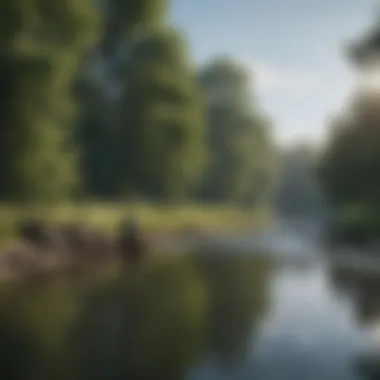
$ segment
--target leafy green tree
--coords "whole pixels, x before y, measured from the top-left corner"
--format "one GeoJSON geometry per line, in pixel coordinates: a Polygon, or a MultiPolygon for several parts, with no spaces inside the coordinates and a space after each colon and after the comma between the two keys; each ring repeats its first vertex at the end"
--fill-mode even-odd
{"type": "MultiPolygon", "coordinates": [[[[120,194],[125,195],[125,184],[128,180],[124,164],[120,162],[121,151],[128,148],[119,142],[123,141],[126,113],[130,107],[125,98],[125,88],[129,86],[127,72],[130,60],[136,49],[136,40],[145,33],[150,33],[151,28],[163,28],[167,24],[168,0],[108,0],[102,2],[101,6],[104,26],[99,44],[93,52],[89,55],[78,84],[79,97],[84,114],[78,124],[78,137],[83,150],[81,164],[86,186],[87,193],[99,197],[105,197],[114,198],[120,194]]],[[[141,189],[135,191],[140,193],[141,189]]]]}
{"type": "Polygon", "coordinates": [[[208,125],[208,144],[211,154],[211,165],[205,175],[201,193],[206,200],[227,201],[245,203],[253,203],[258,201],[268,192],[273,180],[274,157],[270,131],[270,124],[251,95],[249,73],[240,64],[229,58],[222,57],[216,59],[201,71],[200,80],[204,90],[206,98],[208,125]]]}
{"type": "Polygon", "coordinates": [[[380,236],[380,218],[377,216],[380,210],[380,179],[378,175],[380,168],[380,114],[378,106],[380,99],[377,94],[359,94],[351,106],[350,113],[340,120],[335,127],[320,164],[319,172],[325,191],[332,206],[336,208],[341,218],[352,227],[354,225],[361,230],[360,234],[380,236]]]}
{"type": "Polygon", "coordinates": [[[25,1],[1,1],[0,12],[3,26],[0,41],[0,81],[1,85],[0,128],[0,197],[8,199],[35,201],[57,200],[67,197],[77,185],[77,176],[75,172],[75,148],[72,138],[72,130],[74,110],[71,100],[72,81],[84,52],[96,36],[97,24],[97,16],[91,0],[65,0],[35,0],[25,1]]]}
{"type": "Polygon", "coordinates": [[[117,140],[117,136],[115,132],[115,124],[117,121],[114,116],[116,106],[112,98],[107,90],[108,82],[107,72],[97,69],[106,67],[101,66],[101,60],[97,50],[94,50],[87,56],[83,66],[76,80],[76,97],[80,109],[80,113],[75,130],[76,139],[81,148],[81,154],[79,163],[84,185],[83,191],[83,195],[106,198],[114,196],[117,191],[115,167],[115,143],[117,140]]]}
{"type": "Polygon", "coordinates": [[[153,28],[135,37],[135,41],[130,50],[130,57],[125,66],[124,77],[124,88],[120,108],[120,122],[118,131],[119,145],[117,149],[120,184],[120,188],[124,193],[133,192],[152,197],[183,197],[189,194],[198,183],[206,158],[204,142],[204,117],[201,92],[192,69],[186,46],[180,34],[170,28],[153,28]]]}
{"type": "Polygon", "coordinates": [[[117,50],[121,47],[128,47],[131,37],[136,29],[143,28],[147,26],[158,25],[163,25],[166,21],[168,0],[107,0],[103,2],[104,21],[104,32],[101,44],[101,50],[104,55],[109,58],[117,53],[117,50]]]}
{"type": "MultiPolygon", "coordinates": [[[[363,81],[363,86],[356,91],[351,103],[347,105],[347,111],[333,122],[331,135],[321,160],[319,172],[326,195],[338,214],[336,229],[343,239],[353,239],[362,241],[380,237],[380,219],[379,215],[380,207],[380,178],[378,174],[380,167],[380,114],[379,110],[380,98],[378,90],[371,85],[367,87],[367,81],[363,81]]],[[[375,73],[375,79],[378,72],[379,61],[378,57],[379,47],[379,20],[377,19],[367,34],[348,48],[349,59],[368,79],[375,73]]]]}

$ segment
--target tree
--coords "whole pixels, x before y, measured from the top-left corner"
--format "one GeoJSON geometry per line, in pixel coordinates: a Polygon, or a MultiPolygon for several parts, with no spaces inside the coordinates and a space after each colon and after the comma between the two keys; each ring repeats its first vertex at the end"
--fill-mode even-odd
{"type": "Polygon", "coordinates": [[[164,25],[166,21],[168,0],[107,0],[103,2],[103,8],[105,23],[104,33],[101,43],[101,50],[104,55],[110,58],[119,52],[120,48],[125,47],[126,42],[128,43],[133,33],[139,28],[143,29],[148,26],[164,25]]]}
{"type": "Polygon", "coordinates": [[[380,227],[378,215],[380,208],[380,178],[377,174],[380,170],[380,113],[378,107],[380,99],[377,94],[358,94],[350,107],[350,114],[341,119],[335,127],[329,143],[325,150],[320,166],[319,173],[326,193],[330,202],[344,218],[354,218],[358,222],[367,224],[366,231],[373,228],[376,230],[380,227]]]}
{"type": "Polygon", "coordinates": [[[95,37],[97,28],[97,18],[91,0],[31,0],[27,2],[26,1],[3,1],[0,7],[3,28],[0,40],[1,62],[0,81],[1,85],[0,130],[0,194],[1,198],[34,201],[63,199],[71,193],[78,182],[74,167],[75,149],[72,139],[73,104],[71,102],[71,84],[83,54],[95,37]]]}
{"type": "Polygon", "coordinates": [[[211,152],[212,162],[209,169],[206,173],[200,195],[207,200],[224,201],[243,203],[255,203],[268,192],[273,178],[273,150],[271,138],[269,121],[264,117],[257,104],[250,95],[249,85],[250,81],[249,74],[246,69],[231,59],[222,57],[214,60],[201,71],[200,78],[206,97],[208,124],[208,146],[211,152]]]}
{"type": "Polygon", "coordinates": [[[380,237],[380,199],[379,195],[380,187],[380,179],[378,175],[380,167],[380,115],[378,107],[379,98],[378,94],[369,92],[367,93],[358,93],[349,108],[350,112],[345,115],[337,122],[332,134],[330,141],[326,148],[320,164],[319,172],[325,192],[330,203],[336,213],[336,219],[331,229],[331,238],[354,243],[363,243],[380,237]]]}
{"type": "Polygon", "coordinates": [[[349,48],[349,58],[362,74],[372,79],[373,83],[369,85],[367,81],[363,80],[363,85],[356,91],[350,104],[347,105],[347,111],[333,123],[333,129],[321,161],[319,171],[323,186],[331,204],[337,212],[338,216],[336,224],[344,239],[367,240],[380,237],[380,219],[379,215],[380,207],[380,178],[378,174],[380,167],[380,114],[379,110],[380,98],[376,80],[378,76],[379,60],[379,20],[376,20],[368,34],[349,48]]]}
{"type": "Polygon", "coordinates": [[[124,90],[121,102],[120,123],[118,127],[118,158],[120,186],[124,194],[133,192],[152,197],[182,197],[188,195],[198,182],[206,159],[204,143],[204,132],[202,96],[192,69],[186,45],[178,32],[166,27],[164,28],[146,29],[145,33],[137,35],[130,52],[130,57],[125,66],[124,77],[124,90]]]}
{"type": "Polygon", "coordinates": [[[117,192],[117,177],[118,173],[115,172],[115,164],[116,154],[115,150],[117,138],[115,131],[117,120],[115,116],[116,100],[111,96],[109,79],[107,75],[107,71],[99,69],[105,67],[101,65],[101,60],[99,55],[99,51],[96,49],[89,53],[80,72],[76,80],[76,97],[80,110],[80,114],[77,120],[75,131],[76,139],[81,148],[81,154],[79,163],[84,185],[83,191],[83,195],[105,198],[112,198],[117,192]]]}
{"type": "MultiPolygon", "coordinates": [[[[86,186],[86,193],[98,197],[114,198],[119,192],[119,177],[121,173],[117,171],[117,161],[119,145],[120,118],[118,110],[121,96],[127,84],[123,77],[126,64],[130,56],[130,50],[133,45],[136,34],[145,28],[160,25],[164,25],[167,12],[167,0],[161,0],[105,0],[100,5],[103,23],[102,35],[98,44],[87,56],[80,74],[77,80],[77,93],[82,112],[77,128],[77,137],[82,148],[81,168],[86,186]]],[[[123,110],[129,105],[123,104],[123,110]]]]}

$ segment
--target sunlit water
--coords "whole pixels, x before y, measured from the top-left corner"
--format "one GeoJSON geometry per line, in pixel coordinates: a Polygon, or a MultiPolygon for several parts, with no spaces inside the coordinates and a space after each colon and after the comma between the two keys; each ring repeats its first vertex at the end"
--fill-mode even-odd
{"type": "Polygon", "coordinates": [[[232,253],[218,258],[218,254],[158,255],[139,270],[130,269],[121,276],[109,269],[85,278],[67,279],[63,278],[52,281],[13,285],[3,285],[1,289],[0,338],[0,379],[65,380],[127,379],[240,380],[334,380],[375,379],[376,367],[360,366],[358,359],[363,352],[366,323],[376,319],[377,296],[373,285],[353,274],[339,273],[317,262],[301,267],[287,265],[255,255],[239,255],[232,253]]]}

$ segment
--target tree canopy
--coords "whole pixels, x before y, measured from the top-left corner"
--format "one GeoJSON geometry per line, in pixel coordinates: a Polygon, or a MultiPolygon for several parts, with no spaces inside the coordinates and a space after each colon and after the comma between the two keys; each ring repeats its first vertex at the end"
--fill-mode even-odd
{"type": "Polygon", "coordinates": [[[131,196],[166,199],[191,198],[204,201],[232,202],[244,205],[265,202],[269,199],[273,185],[276,158],[270,121],[261,108],[252,89],[250,72],[233,58],[219,57],[198,70],[192,59],[190,49],[182,33],[172,26],[168,16],[169,2],[165,0],[112,0],[97,2],[90,0],[7,0],[0,3],[3,30],[0,40],[0,200],[56,201],[83,196],[90,196],[102,199],[118,199],[131,196]]]}
{"type": "Polygon", "coordinates": [[[0,195],[9,199],[38,200],[55,200],[63,198],[71,194],[77,183],[78,178],[75,168],[76,147],[72,140],[73,105],[71,101],[71,84],[83,54],[96,36],[97,26],[97,15],[90,0],[79,1],[75,0],[31,0],[27,2],[26,1],[3,1],[0,6],[0,12],[3,23],[2,35],[0,40],[1,62],[0,80],[1,84],[0,133],[0,195]]]}
{"type": "Polygon", "coordinates": [[[251,203],[257,201],[269,192],[272,185],[274,164],[274,149],[272,145],[271,126],[269,121],[253,98],[251,88],[250,74],[245,67],[230,58],[222,57],[216,59],[204,68],[200,74],[200,81],[204,89],[206,100],[207,126],[207,139],[211,157],[211,164],[204,176],[204,181],[201,193],[205,199],[243,203],[251,203]]]}
{"type": "Polygon", "coordinates": [[[179,34],[171,29],[155,29],[132,45],[130,58],[125,66],[124,79],[126,84],[121,101],[120,145],[120,169],[124,174],[119,177],[123,180],[122,188],[153,196],[165,197],[186,195],[197,184],[205,162],[206,154],[204,143],[204,124],[202,95],[191,67],[187,51],[179,34]]]}

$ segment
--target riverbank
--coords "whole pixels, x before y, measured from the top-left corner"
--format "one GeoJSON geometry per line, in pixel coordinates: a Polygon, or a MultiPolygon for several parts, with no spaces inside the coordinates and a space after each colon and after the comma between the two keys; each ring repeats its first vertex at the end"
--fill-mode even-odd
{"type": "Polygon", "coordinates": [[[269,211],[265,209],[243,210],[229,205],[208,205],[184,203],[178,204],[141,203],[88,203],[63,204],[52,207],[46,206],[25,206],[6,204],[0,204],[0,247],[7,245],[13,241],[17,234],[17,227],[22,220],[29,219],[38,219],[53,222],[79,222],[94,225],[109,233],[113,234],[122,220],[131,216],[137,217],[139,224],[143,230],[153,236],[168,235],[176,235],[185,231],[202,231],[206,232],[243,231],[262,230],[272,223],[273,217],[269,211]]]}
{"type": "MultiPolygon", "coordinates": [[[[50,208],[46,207],[27,207],[4,205],[0,205],[0,279],[16,279],[30,277],[48,276],[57,272],[81,272],[117,257],[116,246],[121,221],[132,216],[136,218],[145,238],[149,243],[149,250],[151,254],[157,251],[183,252],[209,243],[214,244],[219,241],[223,241],[222,237],[240,236],[262,231],[271,223],[271,215],[264,210],[242,211],[235,208],[223,206],[205,207],[190,205],[124,204],[101,205],[97,204],[80,204],[78,205],[63,205],[50,208]],[[29,219],[39,220],[56,231],[65,224],[79,225],[94,232],[96,237],[90,238],[91,247],[87,253],[73,252],[64,248],[66,242],[54,243],[47,249],[36,249],[24,243],[18,234],[20,223],[29,219]],[[101,245],[108,240],[113,248],[93,248],[101,245]],[[102,242],[97,240],[99,236],[103,236],[102,242]]],[[[84,239],[89,239],[85,232],[84,239]]]]}

